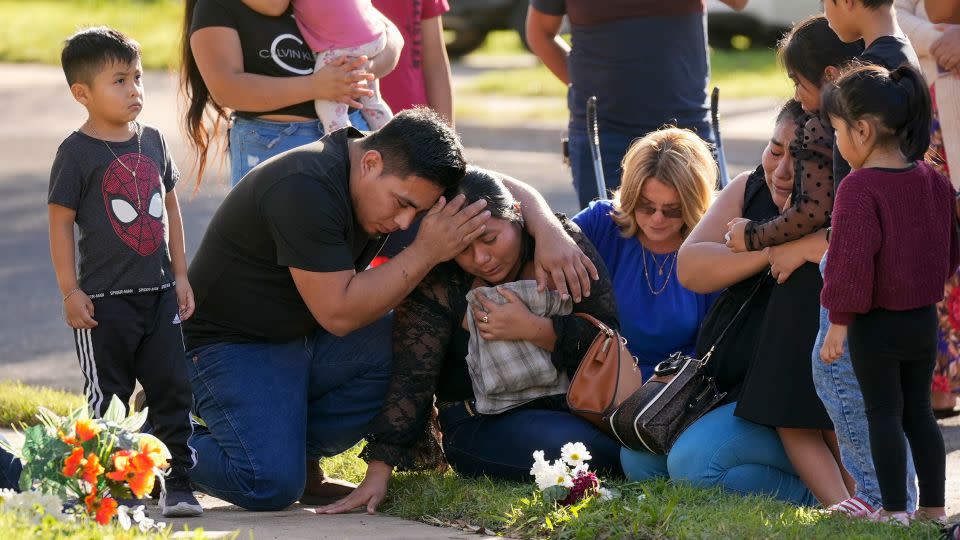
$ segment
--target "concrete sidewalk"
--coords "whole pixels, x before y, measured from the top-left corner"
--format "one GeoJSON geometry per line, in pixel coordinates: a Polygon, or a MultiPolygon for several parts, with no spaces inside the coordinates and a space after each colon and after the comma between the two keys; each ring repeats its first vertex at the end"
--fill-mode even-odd
{"type": "MultiPolygon", "coordinates": [[[[151,518],[168,523],[174,531],[183,531],[186,526],[191,530],[202,528],[207,538],[230,538],[236,531],[238,539],[271,540],[359,539],[368,538],[388,538],[392,540],[423,540],[469,539],[474,540],[494,537],[453,528],[437,527],[381,514],[371,515],[358,511],[353,513],[340,515],[317,515],[312,507],[297,504],[283,511],[271,512],[250,512],[211,496],[199,493],[198,498],[205,510],[204,515],[196,518],[163,518],[156,504],[151,504],[147,509],[151,518]]],[[[5,428],[0,428],[0,435],[17,445],[22,445],[23,436],[5,428]]],[[[193,537],[182,532],[173,537],[193,537]]]]}

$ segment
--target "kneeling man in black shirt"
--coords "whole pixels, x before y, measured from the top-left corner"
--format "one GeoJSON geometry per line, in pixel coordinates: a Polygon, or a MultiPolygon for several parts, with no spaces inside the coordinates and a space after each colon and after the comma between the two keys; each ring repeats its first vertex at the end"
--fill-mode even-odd
{"type": "MultiPolygon", "coordinates": [[[[419,109],[401,112],[378,132],[365,136],[351,128],[340,129],[317,141],[274,157],[253,168],[228,195],[212,219],[188,272],[196,297],[196,314],[184,324],[188,365],[197,414],[203,421],[189,440],[197,459],[190,476],[198,489],[250,510],[276,510],[297,502],[324,504],[347,494],[356,486],[324,477],[318,458],[337,454],[356,444],[380,407],[390,379],[392,350],[390,313],[436,264],[453,258],[482,233],[488,216],[484,200],[464,208],[462,197],[447,201],[440,195],[461,181],[466,166],[458,136],[432,111],[419,109]],[[366,269],[389,233],[408,228],[418,215],[425,213],[415,242],[391,260],[375,268],[366,269]]],[[[550,273],[564,293],[568,281],[572,295],[589,294],[589,274],[596,274],[550,213],[542,198],[522,183],[512,182],[535,237],[543,275],[550,273]]]]}

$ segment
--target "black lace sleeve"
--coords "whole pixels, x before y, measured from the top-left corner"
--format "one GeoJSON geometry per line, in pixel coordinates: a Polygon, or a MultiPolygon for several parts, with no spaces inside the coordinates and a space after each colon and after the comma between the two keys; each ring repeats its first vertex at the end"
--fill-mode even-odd
{"type": "Polygon", "coordinates": [[[796,138],[790,146],[790,154],[795,164],[795,184],[792,196],[792,205],[778,216],[763,223],[749,222],[746,227],[745,238],[748,249],[753,251],[799,239],[825,226],[829,219],[833,204],[834,181],[833,172],[832,134],[822,124],[819,116],[811,116],[797,128],[796,138]]]}
{"type": "Polygon", "coordinates": [[[360,456],[367,461],[380,460],[401,469],[430,469],[442,467],[444,462],[437,429],[433,417],[433,397],[445,355],[456,321],[451,308],[452,295],[459,282],[448,264],[435,268],[407,298],[395,309],[393,324],[393,372],[381,411],[371,423],[366,437],[367,444],[360,456]]]}
{"type": "MultiPolygon", "coordinates": [[[[573,306],[573,313],[588,313],[613,329],[620,329],[612,283],[602,259],[592,244],[575,225],[564,219],[563,223],[568,232],[584,253],[597,267],[599,279],[591,284],[591,295],[573,306]]],[[[554,329],[558,339],[551,358],[557,369],[564,369],[572,375],[598,332],[597,328],[588,322],[574,315],[552,317],[554,329]]]]}

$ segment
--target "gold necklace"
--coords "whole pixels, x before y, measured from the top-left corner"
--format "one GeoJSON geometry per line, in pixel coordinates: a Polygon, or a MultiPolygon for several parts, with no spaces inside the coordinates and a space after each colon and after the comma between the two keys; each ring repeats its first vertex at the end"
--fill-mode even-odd
{"type": "MultiPolygon", "coordinates": [[[[648,250],[641,244],[643,268],[644,272],[645,280],[651,293],[654,295],[659,295],[664,291],[672,276],[673,270],[675,266],[677,257],[677,252],[667,255],[659,269],[659,275],[663,275],[663,269],[667,262],[668,261],[672,261],[671,267],[666,278],[660,288],[655,290],[650,278],[650,274],[648,270],[646,254],[648,250]]],[[[650,252],[654,260],[655,264],[658,264],[652,252],[650,252]]]]}
{"type": "Polygon", "coordinates": [[[142,154],[141,137],[142,130],[139,124],[135,124],[135,131],[137,143],[137,156],[136,163],[133,169],[127,166],[114,151],[107,141],[102,137],[98,133],[92,125],[88,126],[90,130],[98,140],[100,140],[108,149],[118,163],[131,174],[134,181],[134,191],[136,192],[138,209],[141,205],[141,199],[137,182],[137,171],[139,168],[142,154]]]}

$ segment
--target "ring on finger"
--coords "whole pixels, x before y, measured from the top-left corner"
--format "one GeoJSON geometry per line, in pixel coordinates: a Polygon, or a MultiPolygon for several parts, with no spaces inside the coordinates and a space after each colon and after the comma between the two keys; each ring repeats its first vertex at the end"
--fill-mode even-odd
{"type": "Polygon", "coordinates": [[[489,319],[487,315],[483,315],[480,319],[481,322],[484,323],[488,323],[489,321],[489,319]]]}

